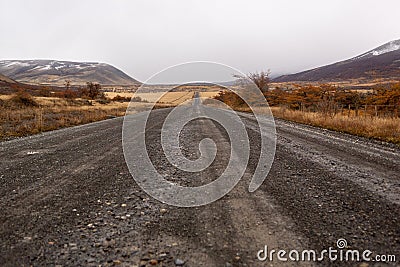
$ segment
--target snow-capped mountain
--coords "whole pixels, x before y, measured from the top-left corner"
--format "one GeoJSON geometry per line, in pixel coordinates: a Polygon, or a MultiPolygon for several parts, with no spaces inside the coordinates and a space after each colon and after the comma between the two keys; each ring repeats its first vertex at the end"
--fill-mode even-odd
{"type": "Polygon", "coordinates": [[[399,40],[395,40],[387,43],[374,49],[367,52],[361,55],[354,58],[353,59],[353,60],[357,59],[368,58],[375,56],[377,56],[394,51],[399,50],[400,48],[400,38],[399,40]]]}
{"type": "Polygon", "coordinates": [[[368,79],[384,78],[393,79],[400,79],[400,39],[398,39],[387,43],[360,55],[347,60],[305,71],[294,74],[280,76],[272,80],[276,82],[310,81],[334,81],[363,78],[368,79]]]}
{"type": "Polygon", "coordinates": [[[76,62],[49,60],[2,60],[0,63],[0,73],[20,82],[39,84],[63,85],[67,79],[73,84],[84,84],[87,82],[96,82],[105,85],[130,85],[137,84],[138,82],[120,70],[108,64],[103,63],[83,62],[76,62]]]}

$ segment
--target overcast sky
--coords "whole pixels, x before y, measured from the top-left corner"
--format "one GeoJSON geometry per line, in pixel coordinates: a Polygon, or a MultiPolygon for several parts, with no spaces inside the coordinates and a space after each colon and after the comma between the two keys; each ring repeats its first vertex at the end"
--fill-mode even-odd
{"type": "Polygon", "coordinates": [[[294,72],[349,58],[392,40],[400,38],[399,16],[400,0],[333,0],[329,1],[315,0],[236,1],[228,0],[115,0],[101,1],[67,0],[69,1],[43,0],[26,1],[18,0],[0,0],[0,59],[56,59],[61,60],[105,62],[120,68],[131,76],[143,81],[155,73],[169,66],[193,60],[214,61],[229,65],[246,73],[252,71],[270,69],[274,74],[294,72]]]}

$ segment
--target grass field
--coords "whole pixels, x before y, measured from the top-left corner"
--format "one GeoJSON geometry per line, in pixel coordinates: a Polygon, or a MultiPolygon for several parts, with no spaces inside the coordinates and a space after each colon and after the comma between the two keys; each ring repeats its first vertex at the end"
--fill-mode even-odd
{"type": "Polygon", "coordinates": [[[8,139],[14,137],[25,136],[51,130],[88,123],[118,116],[123,116],[129,103],[117,102],[102,104],[96,101],[90,101],[83,99],[68,99],[48,97],[33,97],[29,96],[18,97],[18,95],[0,95],[0,140],[8,139]],[[24,103],[24,97],[26,97],[29,101],[24,103]]]}
{"type": "MultiPolygon", "coordinates": [[[[254,111],[259,114],[273,114],[274,117],[291,121],[323,128],[340,132],[342,132],[364,137],[392,143],[400,145],[400,118],[396,117],[356,116],[355,112],[348,114],[342,114],[340,113],[333,116],[331,115],[318,112],[309,112],[289,109],[282,107],[278,107],[265,108],[256,108],[254,111]]],[[[235,110],[243,112],[251,112],[249,108],[235,108],[235,110]]]]}
{"type": "MultiPolygon", "coordinates": [[[[54,97],[44,97],[32,96],[28,94],[24,96],[18,96],[18,94],[8,95],[0,95],[0,140],[21,136],[25,136],[51,130],[88,123],[118,116],[140,112],[149,108],[158,100],[156,108],[169,107],[178,105],[193,98],[194,92],[188,91],[181,91],[177,92],[169,92],[164,95],[160,92],[135,94],[143,100],[143,102],[126,102],[89,100],[77,98],[73,99],[54,97]]],[[[134,93],[119,93],[107,92],[106,95],[110,99],[118,95],[122,97],[132,97],[134,93]]],[[[201,92],[199,97],[212,98],[219,92],[201,92]]]]}
{"type": "Polygon", "coordinates": [[[135,97],[139,97],[143,100],[151,103],[155,103],[157,100],[161,103],[174,105],[178,105],[188,100],[192,99],[194,93],[192,92],[168,92],[163,96],[164,92],[144,93],[121,93],[107,92],[105,93],[108,98],[112,98],[118,95],[122,96],[123,97],[131,97],[135,94],[135,97]]]}
{"type": "Polygon", "coordinates": [[[314,112],[307,112],[277,107],[272,107],[272,112],[275,117],[306,124],[324,128],[337,131],[344,132],[356,135],[375,139],[393,143],[400,145],[400,118],[381,117],[361,116],[338,114],[334,116],[328,116],[330,115],[314,112]]]}
{"type": "Polygon", "coordinates": [[[213,98],[219,94],[219,91],[215,91],[217,92],[201,92],[199,93],[201,98],[213,98]]]}
{"type": "Polygon", "coordinates": [[[105,92],[106,97],[111,99],[117,96],[118,95],[122,97],[127,97],[131,98],[132,97],[134,93],[126,92],[105,92]]]}

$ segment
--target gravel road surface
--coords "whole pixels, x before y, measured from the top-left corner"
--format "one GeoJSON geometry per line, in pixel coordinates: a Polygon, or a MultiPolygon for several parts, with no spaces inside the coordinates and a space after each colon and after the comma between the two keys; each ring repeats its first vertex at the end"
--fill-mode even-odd
{"type": "MultiPolygon", "coordinates": [[[[386,266],[378,262],[363,263],[338,261],[302,262],[259,261],[256,254],[267,245],[269,249],[301,250],[312,249],[319,251],[336,246],[336,241],[341,238],[346,239],[349,249],[372,250],[373,255],[396,255],[398,265],[400,256],[400,151],[398,147],[348,135],[276,119],[277,141],[275,161],[266,180],[256,192],[248,193],[248,186],[258,160],[260,132],[252,115],[240,114],[246,126],[252,148],[249,163],[243,178],[233,190],[221,199],[209,205],[193,208],[179,208],[160,203],[143,192],[132,178],[125,163],[121,141],[122,117],[0,143],[0,211],[0,266],[227,266],[386,266]]],[[[171,109],[161,109],[153,112],[147,125],[146,138],[152,163],[168,180],[184,185],[196,186],[207,183],[221,174],[229,161],[230,145],[227,134],[221,126],[211,120],[199,119],[185,126],[181,134],[182,151],[187,158],[195,159],[199,156],[198,145],[203,138],[212,138],[217,145],[218,151],[215,160],[210,167],[198,173],[183,172],[171,165],[163,155],[160,140],[160,131],[163,120],[171,109]]]]}

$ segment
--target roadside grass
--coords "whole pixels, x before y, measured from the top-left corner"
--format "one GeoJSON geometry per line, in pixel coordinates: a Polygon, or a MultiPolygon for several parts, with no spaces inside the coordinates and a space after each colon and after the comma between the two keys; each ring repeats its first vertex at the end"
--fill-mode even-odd
{"type": "Polygon", "coordinates": [[[128,103],[112,102],[105,104],[101,104],[96,101],[90,101],[83,99],[68,99],[45,97],[33,97],[28,94],[18,94],[0,98],[0,140],[4,140],[16,137],[26,136],[46,131],[83,124],[106,119],[111,117],[124,115],[128,103]]]}
{"type": "MultiPolygon", "coordinates": [[[[5,140],[10,138],[30,135],[46,131],[83,124],[106,119],[111,117],[124,116],[126,111],[130,114],[139,112],[152,103],[140,102],[131,105],[127,102],[90,100],[77,98],[73,99],[53,97],[34,97],[25,93],[18,93],[13,95],[0,95],[0,140],[5,140]]],[[[339,114],[334,115],[318,112],[311,112],[295,110],[275,106],[270,108],[274,116],[283,119],[365,137],[393,143],[400,145],[400,118],[357,115],[353,113],[339,114]]],[[[170,92],[157,103],[156,108],[161,108],[174,106],[192,98],[194,92],[170,92]]],[[[145,100],[154,100],[160,97],[159,93],[147,93],[140,96],[145,100]]],[[[249,112],[248,108],[234,108],[239,111],[249,112]]],[[[201,93],[201,96],[212,97],[213,95],[201,93]]]]}
{"type": "MultiPolygon", "coordinates": [[[[186,101],[193,97],[193,92],[169,92],[156,103],[149,103],[158,99],[162,95],[158,93],[145,93],[140,96],[143,101],[136,102],[122,101],[111,101],[107,99],[90,100],[77,98],[42,97],[34,96],[22,91],[12,95],[0,95],[0,141],[39,133],[41,132],[79,125],[125,115],[137,113],[146,110],[150,107],[159,108],[173,107],[186,101]]],[[[134,94],[126,94],[122,95],[116,94],[107,96],[110,97],[120,96],[130,98],[134,94]]]]}
{"type": "Polygon", "coordinates": [[[288,109],[283,107],[271,107],[272,112],[275,117],[287,120],[310,125],[347,133],[368,138],[370,138],[393,143],[400,145],[400,118],[365,116],[355,116],[355,114],[339,114],[333,115],[316,112],[308,112],[288,109]]]}

